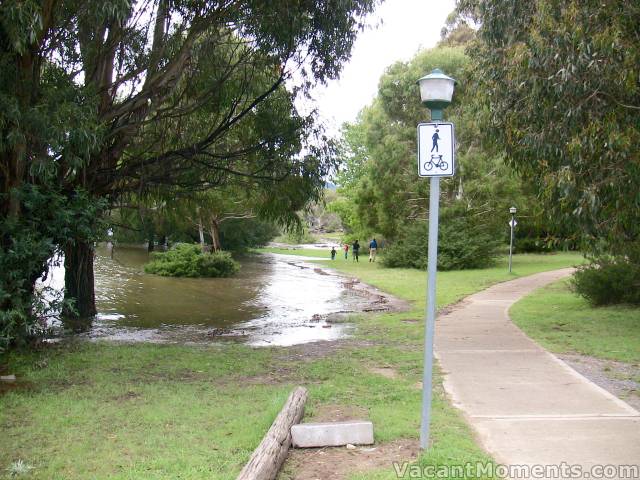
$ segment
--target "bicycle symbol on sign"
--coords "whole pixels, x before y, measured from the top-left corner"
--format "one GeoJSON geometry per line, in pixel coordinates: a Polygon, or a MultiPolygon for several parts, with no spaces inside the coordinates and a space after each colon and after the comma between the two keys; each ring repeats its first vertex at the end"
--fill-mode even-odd
{"type": "Polygon", "coordinates": [[[430,160],[424,163],[423,167],[426,171],[430,171],[434,166],[444,171],[448,169],[448,163],[443,160],[443,155],[436,155],[432,154],[430,160]]]}

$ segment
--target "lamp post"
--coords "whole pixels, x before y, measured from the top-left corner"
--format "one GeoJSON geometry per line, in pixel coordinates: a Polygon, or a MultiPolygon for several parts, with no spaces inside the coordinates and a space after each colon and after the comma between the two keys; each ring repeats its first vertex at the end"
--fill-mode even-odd
{"type": "MultiPolygon", "coordinates": [[[[420,438],[420,445],[423,450],[428,447],[431,411],[432,393],[433,351],[435,325],[436,303],[437,242],[438,234],[440,176],[431,176],[430,181],[428,246],[427,292],[424,359],[422,410],[420,438]]],[[[443,109],[451,103],[454,90],[455,80],[447,76],[439,69],[434,69],[431,73],[419,79],[418,83],[422,102],[431,112],[431,122],[443,121],[443,109]]]]}
{"type": "Polygon", "coordinates": [[[509,260],[509,273],[512,273],[512,257],[514,238],[514,230],[516,225],[515,216],[517,210],[516,207],[510,207],[509,212],[511,215],[511,221],[509,222],[510,226],[510,237],[509,260]]]}

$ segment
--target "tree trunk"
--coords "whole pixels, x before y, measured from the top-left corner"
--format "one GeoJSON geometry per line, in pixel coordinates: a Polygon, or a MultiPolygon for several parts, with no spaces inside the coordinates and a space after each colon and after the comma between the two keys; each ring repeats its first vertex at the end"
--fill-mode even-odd
{"type": "Polygon", "coordinates": [[[197,222],[198,227],[200,243],[202,252],[206,252],[206,247],[204,235],[204,230],[201,216],[199,214],[198,216],[198,224],[197,222]]]}
{"type": "Polygon", "coordinates": [[[222,250],[219,233],[219,222],[214,219],[210,221],[209,227],[210,233],[212,240],[212,250],[215,252],[222,250]]]}
{"type": "Polygon", "coordinates": [[[11,153],[10,174],[7,180],[7,186],[5,192],[9,194],[9,215],[17,217],[20,213],[21,207],[18,193],[18,189],[22,186],[25,174],[25,167],[26,145],[24,142],[20,142],[11,153]]]}
{"type": "Polygon", "coordinates": [[[63,313],[65,324],[75,330],[85,330],[90,327],[92,318],[97,313],[95,301],[93,261],[94,263],[94,248],[92,244],[84,241],[77,240],[73,243],[68,243],[65,248],[65,299],[73,302],[75,312],[67,307],[63,313]]]}
{"type": "Polygon", "coordinates": [[[307,399],[307,390],[299,385],[290,395],[284,406],[260,444],[253,453],[249,461],[241,471],[236,480],[271,480],[275,479],[283,462],[286,458],[291,444],[291,426],[299,423],[304,414],[304,406],[307,399]]]}

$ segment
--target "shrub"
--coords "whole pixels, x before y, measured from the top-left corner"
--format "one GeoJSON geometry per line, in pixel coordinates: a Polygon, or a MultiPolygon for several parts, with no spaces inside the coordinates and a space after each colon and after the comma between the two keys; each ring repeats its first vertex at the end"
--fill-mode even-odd
{"type": "MultiPolygon", "coordinates": [[[[541,227],[535,223],[535,219],[522,219],[515,230],[514,247],[514,253],[547,253],[562,250],[578,250],[577,240],[567,233],[557,229],[550,231],[541,227]]],[[[509,231],[507,227],[505,230],[505,243],[509,244],[509,231]]]]}
{"type": "MultiPolygon", "coordinates": [[[[495,261],[500,243],[499,236],[488,231],[485,226],[472,215],[459,209],[443,214],[440,224],[438,239],[438,270],[453,270],[482,268],[492,265],[495,261]]],[[[405,267],[426,269],[427,265],[428,246],[427,225],[423,222],[416,222],[407,227],[401,232],[397,241],[386,249],[383,259],[384,265],[390,267],[405,267]]]]}
{"type": "Polygon", "coordinates": [[[277,227],[272,223],[253,218],[246,219],[230,219],[222,223],[220,229],[220,237],[224,250],[240,251],[244,251],[250,248],[261,247],[265,245],[279,234],[277,227]]]}
{"type": "Polygon", "coordinates": [[[580,267],[573,277],[572,284],[575,291],[595,306],[626,303],[640,305],[640,265],[622,258],[614,259],[598,259],[589,265],[580,267]]]}
{"type": "Polygon", "coordinates": [[[403,267],[423,269],[427,266],[427,228],[425,222],[420,222],[409,226],[401,231],[399,237],[395,242],[388,245],[385,249],[382,258],[382,262],[384,266],[392,268],[399,268],[403,267]]]}
{"type": "Polygon", "coordinates": [[[554,246],[546,242],[544,238],[527,237],[517,238],[517,236],[514,240],[514,253],[546,253],[551,252],[555,250],[554,246]]]}
{"type": "Polygon", "coordinates": [[[164,276],[179,277],[229,277],[235,274],[239,270],[240,266],[231,256],[228,252],[203,253],[198,245],[190,244],[178,244],[172,249],[166,252],[158,252],[152,254],[152,260],[144,266],[145,272],[164,276]]]}
{"type": "MultiPolygon", "coordinates": [[[[37,186],[26,184],[14,192],[20,204],[20,215],[6,215],[0,223],[0,355],[10,347],[25,346],[45,333],[48,319],[62,308],[62,295],[58,295],[53,289],[36,286],[37,280],[48,273],[50,261],[62,245],[79,240],[95,241],[102,226],[100,216],[105,204],[90,197],[83,192],[77,191],[72,195],[63,194],[52,186],[37,186]]],[[[68,300],[63,308],[74,308],[68,300]]],[[[7,201],[6,195],[0,195],[0,200],[7,201]]]]}

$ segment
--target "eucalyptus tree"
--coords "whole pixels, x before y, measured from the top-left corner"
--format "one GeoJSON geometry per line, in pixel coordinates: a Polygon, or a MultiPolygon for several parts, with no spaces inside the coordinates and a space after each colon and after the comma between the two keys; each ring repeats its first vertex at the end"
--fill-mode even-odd
{"type": "Polygon", "coordinates": [[[589,252],[616,254],[640,264],[640,149],[640,13],[640,4],[636,1],[614,0],[610,1],[544,0],[521,2],[514,0],[464,0],[459,3],[459,13],[474,18],[480,25],[477,42],[468,50],[476,68],[474,74],[478,117],[484,126],[481,130],[489,145],[506,153],[508,162],[536,189],[550,221],[560,223],[582,241],[589,252]]]}
{"type": "MultiPolygon", "coordinates": [[[[331,168],[331,151],[309,117],[300,117],[293,107],[292,97],[305,94],[315,82],[337,77],[342,63],[349,57],[354,38],[378,0],[285,0],[274,2],[259,0],[5,0],[0,6],[2,61],[10,80],[2,84],[2,98],[11,108],[3,114],[2,175],[2,215],[18,218],[29,213],[18,195],[24,185],[44,182],[32,174],[47,171],[64,204],[86,194],[89,201],[102,200],[113,204],[124,194],[174,186],[193,189],[221,186],[229,175],[271,182],[296,177],[291,191],[304,197],[318,195],[322,175],[331,168]],[[274,94],[288,96],[289,102],[278,102],[281,109],[288,104],[291,120],[278,125],[269,110],[274,94]]],[[[82,317],[94,314],[92,230],[81,227],[56,240],[65,249],[66,296],[75,301],[77,314],[82,317]]]]}
{"type": "MultiPolygon", "coordinates": [[[[191,230],[197,231],[200,242],[204,249],[208,233],[213,251],[221,251],[224,247],[220,237],[224,226],[231,221],[253,219],[290,229],[301,228],[300,219],[297,212],[306,208],[309,201],[309,187],[298,177],[292,175],[287,178],[274,182],[266,182],[250,178],[233,178],[226,181],[218,187],[195,191],[191,189],[174,189],[159,201],[155,199],[156,215],[161,221],[167,219],[167,224],[174,223],[171,219],[180,218],[189,225],[191,230]]],[[[319,191],[314,198],[319,199],[319,191]]]]}
{"type": "MultiPolygon", "coordinates": [[[[90,238],[90,233],[96,224],[96,214],[101,205],[81,191],[65,192],[57,178],[57,159],[63,158],[70,168],[80,168],[84,162],[78,154],[87,154],[99,145],[100,128],[95,115],[95,106],[65,69],[47,60],[52,53],[51,42],[48,32],[54,23],[53,14],[54,2],[12,1],[0,2],[0,351],[13,342],[29,337],[38,327],[36,320],[43,306],[35,289],[35,281],[48,271],[49,261],[56,249],[69,238],[80,235],[90,238]]],[[[65,41],[64,35],[58,35],[58,41],[65,41]]]]}
{"type": "Polygon", "coordinates": [[[420,103],[416,79],[437,66],[459,81],[452,105],[447,110],[447,118],[456,124],[456,147],[458,164],[455,177],[442,181],[443,215],[448,207],[457,204],[456,215],[460,216],[461,211],[467,215],[484,219],[483,223],[495,234],[501,226],[498,222],[500,211],[507,211],[509,203],[523,195],[517,179],[510,175],[499,155],[491,155],[483,149],[479,141],[479,125],[470,107],[470,98],[475,94],[469,86],[468,74],[469,60],[462,47],[439,47],[421,52],[408,62],[398,62],[390,66],[380,80],[378,94],[371,105],[362,110],[356,123],[345,126],[342,147],[346,168],[339,178],[339,183],[344,186],[340,193],[348,199],[333,207],[340,211],[347,223],[354,223],[356,229],[381,234],[391,240],[397,239],[408,224],[425,219],[427,215],[428,183],[418,177],[416,161],[416,124],[428,120],[428,111],[420,103]]]}

